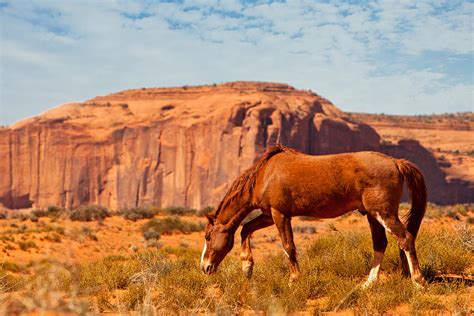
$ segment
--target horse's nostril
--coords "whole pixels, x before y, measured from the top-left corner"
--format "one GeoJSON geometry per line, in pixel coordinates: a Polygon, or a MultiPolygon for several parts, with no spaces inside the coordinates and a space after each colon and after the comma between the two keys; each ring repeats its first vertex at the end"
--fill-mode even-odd
{"type": "Polygon", "coordinates": [[[206,266],[206,273],[210,273],[211,271],[211,265],[210,264],[206,266]]]}

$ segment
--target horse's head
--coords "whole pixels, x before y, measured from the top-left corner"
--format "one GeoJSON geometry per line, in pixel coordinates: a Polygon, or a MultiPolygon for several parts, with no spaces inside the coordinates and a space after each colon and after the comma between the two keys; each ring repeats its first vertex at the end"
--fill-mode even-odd
{"type": "Polygon", "coordinates": [[[226,225],[216,223],[215,217],[212,215],[206,215],[209,222],[206,227],[205,234],[205,242],[201,257],[201,269],[205,274],[210,274],[216,271],[218,266],[227,254],[232,249],[234,242],[234,232],[230,231],[226,225]]]}

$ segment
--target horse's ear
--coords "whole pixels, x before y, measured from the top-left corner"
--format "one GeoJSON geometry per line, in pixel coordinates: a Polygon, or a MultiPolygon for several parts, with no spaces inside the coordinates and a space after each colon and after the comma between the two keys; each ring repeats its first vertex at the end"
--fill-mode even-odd
{"type": "Polygon", "coordinates": [[[209,213],[205,214],[205,216],[208,220],[211,225],[214,225],[215,219],[216,219],[214,214],[212,213],[209,213]]]}

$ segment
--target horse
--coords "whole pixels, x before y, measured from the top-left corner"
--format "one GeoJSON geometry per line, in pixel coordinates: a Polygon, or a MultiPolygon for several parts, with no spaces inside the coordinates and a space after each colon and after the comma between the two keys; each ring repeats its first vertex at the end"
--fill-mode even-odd
{"type": "Polygon", "coordinates": [[[367,288],[377,281],[381,264],[387,245],[386,230],[394,236],[400,249],[400,268],[407,277],[411,275],[412,281],[421,286],[424,282],[417,257],[415,246],[415,240],[426,209],[427,193],[424,178],[417,166],[406,160],[398,159],[376,152],[369,151],[316,156],[304,154],[285,146],[277,145],[268,149],[258,161],[235,180],[214,212],[206,215],[208,222],[205,229],[205,240],[201,258],[200,269],[206,274],[214,273],[224,258],[233,247],[235,232],[247,215],[255,209],[261,209],[261,215],[243,225],[241,231],[241,251],[240,256],[243,272],[247,277],[251,277],[254,264],[250,240],[253,232],[275,224],[278,230],[284,251],[289,260],[290,283],[301,276],[292,232],[291,219],[296,216],[309,216],[319,218],[334,218],[355,210],[358,210],[367,217],[371,232],[374,255],[368,278],[362,287],[367,288]],[[399,219],[398,208],[403,191],[404,182],[406,182],[411,200],[411,207],[404,222],[399,219]]]}

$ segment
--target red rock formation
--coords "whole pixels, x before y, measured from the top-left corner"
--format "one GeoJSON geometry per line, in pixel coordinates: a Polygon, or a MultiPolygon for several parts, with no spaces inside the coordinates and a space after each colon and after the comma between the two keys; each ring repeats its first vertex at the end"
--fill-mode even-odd
{"type": "Polygon", "coordinates": [[[270,145],[278,142],[311,154],[364,150],[381,150],[379,135],[369,125],[354,123],[328,101],[314,93],[298,90],[283,84],[248,82],[235,82],[220,85],[192,87],[130,90],[96,98],[82,103],[66,104],[43,114],[0,130],[0,203],[9,208],[41,207],[59,205],[69,208],[84,204],[101,204],[114,209],[125,206],[154,205],[162,207],[180,205],[198,208],[217,203],[232,180],[244,170],[270,145]]]}

